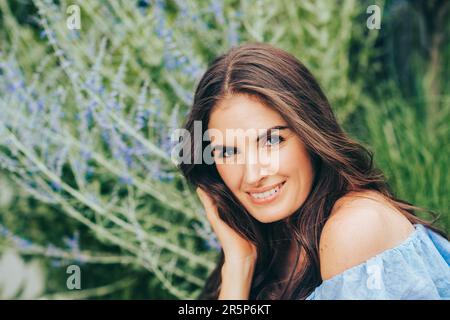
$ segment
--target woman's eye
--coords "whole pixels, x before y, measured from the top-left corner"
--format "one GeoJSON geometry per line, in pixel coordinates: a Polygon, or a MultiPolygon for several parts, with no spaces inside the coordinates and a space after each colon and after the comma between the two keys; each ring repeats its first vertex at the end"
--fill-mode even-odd
{"type": "Polygon", "coordinates": [[[284,139],[280,136],[276,135],[272,135],[270,136],[269,136],[267,140],[267,144],[269,144],[269,146],[275,145],[281,143],[284,139]],[[270,144],[269,142],[270,140],[270,144]]]}
{"type": "Polygon", "coordinates": [[[223,148],[221,152],[219,154],[221,158],[226,158],[232,156],[234,153],[234,148],[230,147],[226,147],[228,148],[223,148]]]}

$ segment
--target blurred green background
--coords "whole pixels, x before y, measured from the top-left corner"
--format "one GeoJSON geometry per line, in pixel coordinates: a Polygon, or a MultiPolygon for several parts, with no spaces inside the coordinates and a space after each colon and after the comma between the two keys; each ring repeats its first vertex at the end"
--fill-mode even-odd
{"type": "Polygon", "coordinates": [[[267,42],[289,51],[302,61],[319,80],[345,130],[375,153],[375,164],[384,171],[398,197],[441,214],[437,224],[450,232],[449,192],[450,54],[450,1],[389,0],[385,1],[320,0],[314,1],[270,0],[228,1],[215,0],[101,1],[0,0],[0,299],[36,298],[57,299],[175,299],[196,297],[217,257],[217,242],[205,220],[200,204],[170,160],[171,132],[180,126],[192,102],[194,89],[209,61],[233,46],[250,41],[267,42]],[[81,290],[68,290],[66,269],[71,264],[81,268],[81,290]],[[374,3],[381,9],[381,29],[367,28],[367,8],[374,3]],[[74,17],[69,5],[78,5],[81,29],[69,29],[67,22],[74,17]]]}

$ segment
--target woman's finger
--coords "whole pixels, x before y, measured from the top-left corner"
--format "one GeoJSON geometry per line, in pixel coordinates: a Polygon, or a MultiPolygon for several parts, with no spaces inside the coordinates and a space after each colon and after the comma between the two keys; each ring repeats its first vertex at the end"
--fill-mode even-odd
{"type": "MultiPolygon", "coordinates": [[[[216,234],[221,242],[228,241],[232,238],[236,236],[235,231],[222,220],[219,216],[218,210],[213,200],[205,191],[198,187],[197,192],[205,208],[206,213],[208,221],[210,222],[213,229],[216,234]]],[[[221,243],[224,245],[226,243],[221,243]]]]}
{"type": "Polygon", "coordinates": [[[211,224],[213,224],[213,227],[216,227],[217,224],[219,219],[220,219],[218,213],[217,207],[209,195],[199,187],[198,186],[196,191],[199,197],[202,202],[206,212],[206,215],[211,224]]]}
{"type": "Polygon", "coordinates": [[[254,254],[255,250],[254,245],[245,239],[222,220],[219,216],[218,210],[213,200],[205,191],[198,187],[196,191],[205,208],[207,217],[225,253],[229,260],[240,260],[244,257],[247,257],[254,254]]]}

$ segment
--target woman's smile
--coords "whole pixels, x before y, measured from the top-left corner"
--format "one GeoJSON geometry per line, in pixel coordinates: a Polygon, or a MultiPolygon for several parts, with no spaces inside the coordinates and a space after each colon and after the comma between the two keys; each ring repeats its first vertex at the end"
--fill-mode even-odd
{"type": "Polygon", "coordinates": [[[277,198],[278,200],[284,188],[285,182],[287,181],[284,181],[274,186],[267,188],[262,188],[260,192],[256,192],[257,190],[252,191],[246,193],[249,195],[249,199],[255,204],[260,205],[265,205],[271,203],[273,203],[277,198]]]}

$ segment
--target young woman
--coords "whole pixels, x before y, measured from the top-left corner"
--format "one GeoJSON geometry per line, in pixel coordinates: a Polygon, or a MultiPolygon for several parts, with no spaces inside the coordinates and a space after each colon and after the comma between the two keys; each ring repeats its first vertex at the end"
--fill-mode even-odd
{"type": "Polygon", "coordinates": [[[189,160],[178,165],[187,179],[195,188],[205,208],[207,217],[222,247],[220,259],[216,268],[210,276],[200,298],[208,299],[450,299],[450,244],[445,233],[415,215],[414,210],[423,210],[394,197],[381,172],[372,166],[372,153],[346,135],[340,127],[321,88],[307,68],[292,55],[267,44],[251,43],[234,48],[214,60],[198,84],[193,105],[185,125],[192,138],[208,136],[206,141],[184,139],[189,160]],[[207,155],[210,150],[213,163],[194,161],[195,155],[207,155]],[[224,138],[230,130],[236,134],[232,139],[224,138]],[[200,127],[196,124],[201,123],[201,136],[194,131],[200,127]],[[256,129],[260,135],[248,134],[256,129]],[[257,157],[265,154],[264,161],[257,157]]]}

